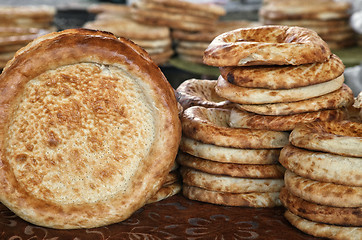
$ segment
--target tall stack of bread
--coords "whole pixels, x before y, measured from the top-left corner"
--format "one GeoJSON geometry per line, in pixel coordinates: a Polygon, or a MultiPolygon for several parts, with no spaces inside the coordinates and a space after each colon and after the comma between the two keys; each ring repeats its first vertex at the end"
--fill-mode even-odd
{"type": "Polygon", "coordinates": [[[227,14],[223,7],[213,4],[194,3],[190,1],[174,0],[141,0],[135,2],[133,11],[132,18],[137,21],[144,24],[150,24],[169,27],[173,31],[173,36],[176,40],[176,52],[182,59],[193,62],[201,63],[201,57],[209,42],[210,36],[211,34],[213,39],[218,29],[224,25],[217,26],[220,16],[227,14]]]}
{"type": "Polygon", "coordinates": [[[260,19],[263,24],[281,25],[306,27],[315,31],[320,35],[322,39],[326,41],[331,49],[337,49],[344,48],[356,45],[356,34],[350,26],[349,20],[350,18],[351,4],[346,1],[324,0],[296,0],[292,1],[286,0],[264,0],[264,3],[260,9],[260,19]]]}
{"type": "Polygon", "coordinates": [[[174,53],[172,46],[172,42],[169,28],[165,26],[152,25],[149,23],[141,23],[134,21],[131,17],[131,7],[127,6],[118,6],[118,4],[100,4],[96,5],[93,5],[87,10],[94,13],[98,13],[95,20],[84,24],[85,28],[107,31],[111,32],[117,36],[128,38],[146,50],[152,59],[159,65],[165,64],[174,53]],[[114,8],[111,6],[115,5],[114,8]]]}
{"type": "Polygon", "coordinates": [[[292,132],[290,136],[290,144],[283,148],[279,160],[287,170],[285,174],[285,187],[281,190],[280,198],[283,204],[287,209],[285,216],[290,223],[302,231],[315,236],[331,239],[362,239],[362,127],[362,123],[347,121],[336,122],[331,120],[330,122],[316,122],[298,126],[292,132]]]}
{"type": "MultiPolygon", "coordinates": [[[[182,118],[183,136],[180,146],[182,152],[177,159],[183,167],[181,171],[184,183],[183,194],[191,199],[230,205],[243,205],[246,194],[258,192],[272,192],[279,194],[279,189],[261,189],[259,184],[254,183],[256,178],[261,178],[265,181],[271,181],[267,178],[276,178],[281,180],[283,176],[270,176],[262,175],[266,172],[272,173],[276,169],[280,169],[277,161],[278,153],[288,142],[289,133],[299,124],[320,121],[342,120],[346,117],[344,108],[353,104],[353,94],[350,88],[343,83],[344,66],[339,58],[331,53],[327,45],[314,31],[298,27],[276,26],[264,26],[252,28],[242,28],[224,33],[216,37],[205,51],[204,60],[206,64],[219,67],[221,74],[217,80],[203,80],[191,79],[186,81],[177,88],[177,98],[185,109],[182,118]],[[251,189],[236,181],[249,181],[248,186],[259,186],[251,189]],[[223,187],[216,188],[216,182],[223,182],[223,187]],[[245,174],[253,168],[253,175],[245,174]],[[196,183],[196,178],[204,180],[196,183]]],[[[279,199],[273,199],[274,205],[278,204],[279,199]]]]}
{"type": "Polygon", "coordinates": [[[56,29],[52,26],[56,10],[54,7],[46,6],[0,6],[0,68],[4,67],[8,60],[12,58],[17,50],[24,46],[31,41],[40,36],[55,30],[56,29]]]}

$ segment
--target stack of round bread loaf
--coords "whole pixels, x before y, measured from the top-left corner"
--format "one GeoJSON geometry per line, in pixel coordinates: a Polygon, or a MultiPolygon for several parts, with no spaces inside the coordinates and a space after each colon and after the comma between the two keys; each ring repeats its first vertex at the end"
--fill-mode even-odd
{"type": "Polygon", "coordinates": [[[295,0],[291,1],[287,0],[264,0],[264,3],[260,9],[260,17],[263,24],[298,26],[309,28],[317,32],[328,44],[330,48],[335,49],[343,48],[352,46],[356,44],[356,37],[355,33],[349,24],[351,5],[348,1],[322,0],[295,0]]]}
{"type": "Polygon", "coordinates": [[[191,106],[184,111],[181,119],[183,134],[180,146],[180,151],[177,157],[177,161],[181,166],[181,173],[183,181],[183,195],[190,199],[217,204],[233,206],[264,207],[272,207],[280,205],[279,192],[283,184],[284,169],[278,162],[279,151],[288,141],[288,133],[260,130],[230,128],[228,125],[230,110],[226,108],[208,108],[201,106],[191,106]]]}
{"type": "Polygon", "coordinates": [[[362,239],[362,123],[347,121],[332,122],[316,122],[297,126],[290,135],[290,144],[282,149],[279,160],[286,169],[285,178],[285,185],[280,194],[280,198],[283,204],[287,209],[285,216],[290,223],[302,231],[315,236],[333,239],[362,239]]]}
{"type": "MultiPolygon", "coordinates": [[[[169,28],[165,26],[150,25],[145,23],[139,23],[131,19],[129,15],[124,14],[124,8],[128,8],[128,13],[131,12],[131,8],[127,6],[123,6],[121,9],[115,8],[119,11],[111,10],[103,10],[100,17],[98,17],[93,21],[88,22],[84,24],[85,28],[101,30],[111,32],[117,36],[131,39],[135,43],[145,49],[155,63],[161,65],[168,61],[170,57],[174,54],[172,47],[172,42],[169,28]]],[[[90,11],[95,11],[96,7],[90,8],[90,11]]]]}
{"type": "Polygon", "coordinates": [[[204,31],[192,32],[184,30],[175,29],[172,33],[172,37],[174,41],[176,53],[177,53],[179,58],[190,62],[203,64],[203,56],[204,52],[210,43],[215,37],[224,32],[243,27],[254,27],[260,25],[256,22],[254,22],[243,20],[240,21],[220,21],[216,23],[216,30],[212,31],[204,31]]]}
{"type": "Polygon", "coordinates": [[[40,36],[55,30],[55,29],[52,25],[54,17],[56,11],[54,7],[46,6],[16,6],[18,7],[10,6],[2,6],[0,9],[0,68],[3,68],[6,64],[14,55],[16,51],[23,47],[31,41],[40,36]]]}

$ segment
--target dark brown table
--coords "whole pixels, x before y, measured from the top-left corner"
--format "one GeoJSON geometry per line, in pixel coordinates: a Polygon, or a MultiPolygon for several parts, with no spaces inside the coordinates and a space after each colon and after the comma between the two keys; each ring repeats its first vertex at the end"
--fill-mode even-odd
{"type": "Polygon", "coordinates": [[[188,239],[192,240],[207,239],[229,240],[234,239],[290,240],[307,240],[318,239],[303,233],[290,225],[283,217],[284,207],[270,208],[255,208],[233,207],[222,206],[188,200],[179,194],[168,199],[153,204],[147,205],[140,209],[128,219],[120,223],[98,228],[74,230],[61,230],[39,227],[24,221],[8,210],[5,206],[0,204],[0,239],[29,240],[47,239],[48,240],[91,240],[136,239],[140,240],[177,239],[188,239]]]}

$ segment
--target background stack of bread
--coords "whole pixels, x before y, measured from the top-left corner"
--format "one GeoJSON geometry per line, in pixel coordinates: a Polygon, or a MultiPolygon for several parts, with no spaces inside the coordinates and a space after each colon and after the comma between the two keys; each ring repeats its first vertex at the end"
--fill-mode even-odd
{"type": "Polygon", "coordinates": [[[165,26],[152,25],[145,23],[140,23],[131,19],[131,7],[127,6],[120,6],[113,8],[113,5],[105,4],[98,5],[90,6],[89,11],[93,13],[97,13],[96,20],[85,23],[84,28],[94,29],[112,32],[114,34],[119,37],[124,37],[130,39],[137,44],[146,50],[155,63],[159,65],[163,64],[168,61],[174,52],[172,48],[172,42],[169,28],[165,26]]]}
{"type": "Polygon", "coordinates": [[[283,204],[287,209],[285,216],[291,224],[302,231],[315,236],[333,239],[361,239],[362,235],[362,181],[361,177],[362,173],[362,123],[344,121],[342,122],[317,122],[299,126],[293,130],[290,136],[290,144],[282,149],[279,161],[287,170],[285,174],[285,187],[281,190],[280,198],[283,204]]]}
{"type": "Polygon", "coordinates": [[[1,6],[0,9],[0,68],[3,68],[7,62],[9,60],[13,57],[16,51],[37,37],[56,30],[52,25],[56,11],[54,7],[46,6],[21,6],[16,7],[12,6],[1,6]]]}
{"type": "Polygon", "coordinates": [[[173,38],[176,39],[176,52],[182,59],[193,62],[201,63],[203,52],[206,48],[208,43],[217,35],[220,28],[225,27],[225,25],[219,23],[219,18],[227,13],[223,7],[213,4],[204,4],[185,1],[173,0],[141,0],[135,2],[133,6],[134,7],[132,17],[137,22],[145,24],[152,24],[158,26],[163,26],[171,28],[173,38]]]}
{"type": "Polygon", "coordinates": [[[299,26],[309,28],[315,30],[329,45],[331,49],[338,49],[356,45],[356,34],[350,26],[349,23],[351,7],[350,3],[345,1],[325,0],[296,0],[292,1],[286,0],[264,0],[264,3],[260,9],[260,19],[263,24],[269,24],[295,26],[299,26]]]}
{"type": "Polygon", "coordinates": [[[205,50],[213,39],[218,35],[224,32],[238,28],[245,27],[254,27],[260,25],[259,23],[245,20],[241,20],[239,21],[218,21],[216,24],[216,29],[213,31],[206,31],[192,32],[184,30],[180,30],[176,29],[172,31],[172,37],[175,44],[175,48],[179,58],[191,62],[203,64],[203,54],[205,50]]]}

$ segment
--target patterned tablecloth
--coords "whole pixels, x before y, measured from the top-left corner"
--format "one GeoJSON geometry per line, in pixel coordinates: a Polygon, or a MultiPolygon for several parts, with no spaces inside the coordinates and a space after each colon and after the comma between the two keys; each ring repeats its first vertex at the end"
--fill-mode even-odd
{"type": "Polygon", "coordinates": [[[255,208],[232,207],[220,206],[188,200],[179,194],[168,199],[141,208],[128,219],[120,223],[98,228],[91,229],[69,230],[59,230],[40,227],[31,224],[24,221],[15,215],[4,206],[0,204],[0,239],[27,240],[43,239],[56,240],[70,239],[75,240],[93,240],[134,239],[142,240],[171,239],[188,239],[192,240],[207,239],[245,239],[280,240],[308,240],[317,239],[301,232],[290,225],[283,217],[284,208],[280,207],[267,209],[255,208]]]}

